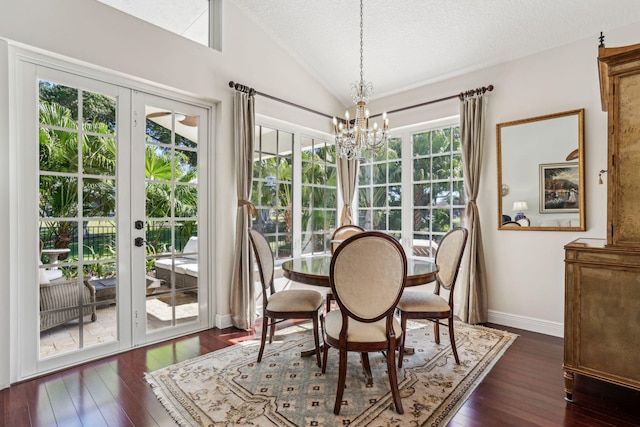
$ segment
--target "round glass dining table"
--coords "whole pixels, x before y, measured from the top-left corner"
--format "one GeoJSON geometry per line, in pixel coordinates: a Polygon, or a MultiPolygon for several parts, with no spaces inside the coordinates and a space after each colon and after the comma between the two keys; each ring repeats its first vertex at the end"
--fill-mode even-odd
{"type": "MultiPolygon", "coordinates": [[[[296,282],[317,286],[330,287],[330,271],[331,255],[316,255],[314,256],[296,258],[282,262],[282,268],[284,277],[296,282]]],[[[438,269],[435,263],[423,259],[407,257],[407,274],[406,287],[417,286],[435,281],[438,269]]]]}

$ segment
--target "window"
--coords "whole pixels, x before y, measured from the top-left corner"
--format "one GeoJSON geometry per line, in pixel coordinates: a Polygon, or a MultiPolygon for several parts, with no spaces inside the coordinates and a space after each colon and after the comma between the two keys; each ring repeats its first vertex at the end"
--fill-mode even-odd
{"type": "Polygon", "coordinates": [[[293,253],[293,191],[293,134],[257,125],[254,156],[253,179],[251,200],[257,210],[257,218],[254,222],[254,228],[264,234],[271,246],[276,260],[292,257],[293,253]]]}
{"type": "Polygon", "coordinates": [[[439,243],[444,235],[455,226],[460,226],[464,213],[465,198],[459,125],[412,134],[412,176],[413,198],[412,216],[413,224],[413,242],[422,241],[439,243]]]}
{"type": "Polygon", "coordinates": [[[307,137],[302,137],[302,182],[301,186],[302,204],[302,235],[301,253],[306,254],[320,253],[330,251],[329,241],[331,237],[330,230],[336,229],[337,197],[337,170],[334,145],[327,145],[325,141],[307,137]]]}
{"type": "Polygon", "coordinates": [[[402,138],[390,138],[387,146],[373,152],[365,152],[360,163],[359,185],[358,192],[358,224],[368,230],[378,230],[387,232],[399,239],[401,237],[402,223],[402,138]]]}
{"type": "Polygon", "coordinates": [[[183,0],[179,2],[148,0],[138,0],[134,1],[122,0],[98,0],[101,2],[121,11],[206,46],[221,50],[220,36],[221,16],[221,0],[183,0]]]}
{"type": "Polygon", "coordinates": [[[389,145],[373,152],[365,151],[360,163],[358,198],[358,224],[366,229],[383,231],[409,243],[414,255],[433,257],[443,236],[454,227],[461,225],[465,207],[464,183],[459,128],[458,123],[444,125],[429,129],[413,126],[407,131],[396,130],[397,135],[387,141],[389,145]]]}

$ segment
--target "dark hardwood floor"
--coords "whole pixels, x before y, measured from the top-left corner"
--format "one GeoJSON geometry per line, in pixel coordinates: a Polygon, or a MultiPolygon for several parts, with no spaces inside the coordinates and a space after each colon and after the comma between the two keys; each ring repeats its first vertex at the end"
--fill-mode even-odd
{"type": "MultiPolygon", "coordinates": [[[[34,426],[170,426],[176,424],[159,402],[143,378],[143,373],[219,349],[251,337],[252,333],[231,329],[219,330],[215,329],[155,345],[134,350],[53,374],[14,385],[1,391],[3,415],[0,421],[11,427],[34,426]]],[[[488,325],[495,328],[508,330],[520,335],[478,387],[452,420],[449,426],[636,426],[640,425],[640,392],[577,376],[573,403],[564,401],[562,366],[563,339],[495,325],[488,325]]]]}

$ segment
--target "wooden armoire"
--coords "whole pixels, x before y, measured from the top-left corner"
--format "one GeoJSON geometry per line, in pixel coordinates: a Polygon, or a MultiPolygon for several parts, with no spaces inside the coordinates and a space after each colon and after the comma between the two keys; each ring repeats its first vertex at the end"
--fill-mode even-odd
{"type": "Polygon", "coordinates": [[[579,239],[565,245],[565,301],[564,374],[566,399],[572,400],[575,374],[583,375],[640,390],[640,44],[615,48],[599,47],[598,58],[602,109],[608,112],[608,155],[607,182],[608,198],[606,239],[579,239]]]}

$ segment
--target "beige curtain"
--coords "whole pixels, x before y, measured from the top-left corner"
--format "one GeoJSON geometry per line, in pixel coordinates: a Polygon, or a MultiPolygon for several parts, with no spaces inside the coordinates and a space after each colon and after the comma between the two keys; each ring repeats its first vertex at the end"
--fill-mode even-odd
{"type": "Polygon", "coordinates": [[[466,207],[465,212],[465,224],[469,231],[466,254],[464,260],[461,280],[458,284],[458,289],[462,289],[457,315],[465,322],[475,324],[487,322],[488,318],[486,273],[478,208],[476,202],[479,190],[484,140],[484,129],[486,105],[487,99],[483,94],[462,99],[460,107],[461,139],[463,164],[465,180],[466,207]]]}
{"type": "Polygon", "coordinates": [[[338,177],[343,203],[343,207],[340,222],[340,226],[344,225],[353,224],[353,214],[352,205],[356,189],[359,165],[359,161],[357,157],[349,161],[346,157],[338,157],[337,167],[338,177]]]}
{"type": "Polygon", "coordinates": [[[235,93],[234,108],[234,139],[237,174],[237,197],[238,201],[236,219],[235,258],[230,299],[230,306],[233,325],[237,328],[248,329],[253,325],[256,313],[254,288],[253,263],[249,239],[249,230],[251,226],[251,214],[255,209],[250,202],[251,198],[255,125],[254,96],[238,91],[235,93]]]}

